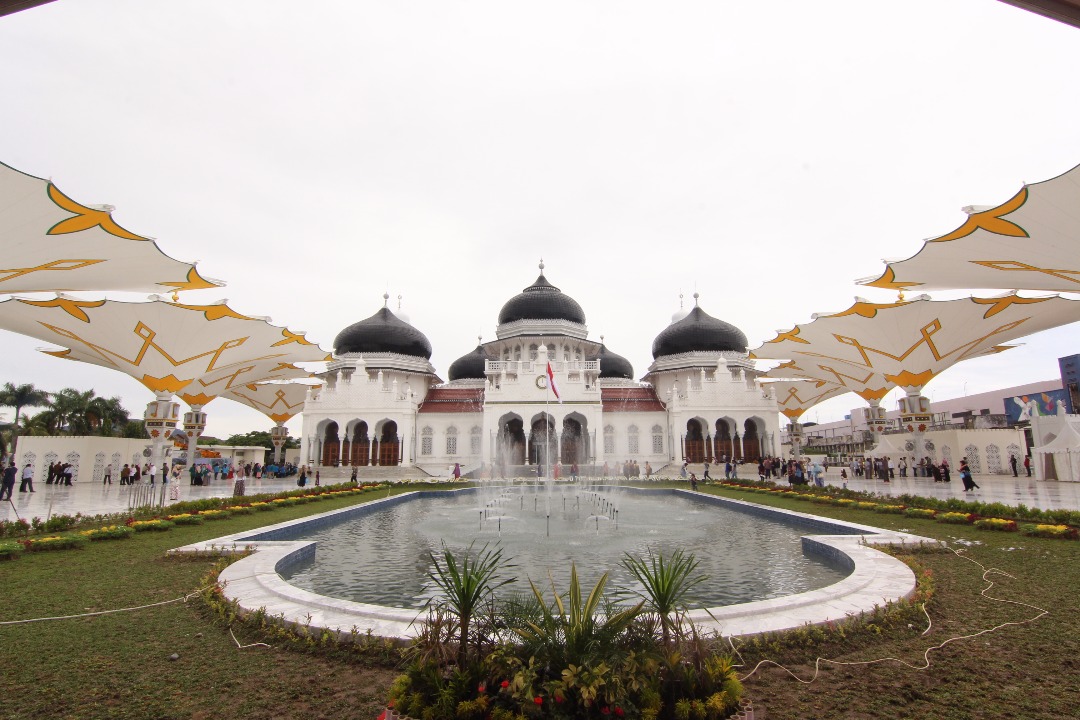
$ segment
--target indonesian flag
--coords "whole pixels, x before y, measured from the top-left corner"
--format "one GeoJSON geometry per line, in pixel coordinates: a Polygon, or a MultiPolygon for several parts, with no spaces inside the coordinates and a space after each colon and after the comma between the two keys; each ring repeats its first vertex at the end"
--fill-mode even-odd
{"type": "Polygon", "coordinates": [[[549,360],[546,370],[549,383],[549,386],[557,399],[561,404],[561,397],[554,376],[552,367],[549,360]]]}

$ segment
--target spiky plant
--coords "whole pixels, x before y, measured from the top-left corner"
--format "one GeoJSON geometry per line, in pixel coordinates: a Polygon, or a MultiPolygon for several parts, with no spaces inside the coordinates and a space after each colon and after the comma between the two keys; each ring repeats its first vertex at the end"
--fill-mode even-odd
{"type": "Polygon", "coordinates": [[[646,558],[638,558],[627,553],[621,563],[639,582],[643,589],[634,591],[659,619],[664,647],[669,650],[677,637],[682,617],[687,609],[687,598],[691,590],[706,579],[704,575],[695,573],[699,563],[693,554],[686,554],[679,548],[668,559],[661,553],[656,553],[650,548],[646,558]]]}

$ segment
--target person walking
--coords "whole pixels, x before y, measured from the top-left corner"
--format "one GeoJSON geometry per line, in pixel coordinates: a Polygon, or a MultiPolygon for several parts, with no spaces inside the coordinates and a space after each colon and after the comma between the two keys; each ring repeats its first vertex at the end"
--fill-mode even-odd
{"type": "Polygon", "coordinates": [[[0,501],[7,500],[11,500],[15,482],[18,474],[18,470],[13,459],[8,466],[3,469],[2,482],[0,482],[0,501]]]}
{"type": "Polygon", "coordinates": [[[964,485],[965,493],[981,487],[975,483],[971,472],[966,459],[967,458],[963,458],[960,465],[959,472],[964,485]]]}
{"type": "Polygon", "coordinates": [[[1014,477],[1018,477],[1018,462],[1015,454],[1010,454],[1009,460],[1009,464],[1012,471],[1014,477]]]}
{"type": "Polygon", "coordinates": [[[707,460],[704,464],[704,469],[703,473],[702,480],[711,480],[709,473],[710,464],[707,460]]]}
{"type": "Polygon", "coordinates": [[[19,492],[35,492],[33,488],[33,478],[34,472],[31,464],[27,463],[22,471],[20,488],[19,492]]]}
{"type": "Polygon", "coordinates": [[[128,464],[124,464],[120,472],[120,485],[122,486],[130,484],[130,468],[128,464]]]}
{"type": "Polygon", "coordinates": [[[1032,477],[1031,464],[1031,460],[1029,455],[1025,455],[1024,462],[1023,460],[1023,465],[1026,471],[1028,477],[1032,477]]]}
{"type": "Polygon", "coordinates": [[[105,467],[103,479],[103,484],[112,484],[111,478],[112,466],[113,465],[109,464],[105,467]]]}

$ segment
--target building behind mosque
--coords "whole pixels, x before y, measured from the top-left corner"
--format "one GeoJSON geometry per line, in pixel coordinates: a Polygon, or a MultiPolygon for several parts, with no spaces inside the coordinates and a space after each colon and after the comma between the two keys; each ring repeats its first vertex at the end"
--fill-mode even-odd
{"type": "Polygon", "coordinates": [[[779,417],[776,402],[757,381],[760,374],[748,357],[746,336],[735,326],[710,316],[696,304],[689,312],[680,311],[652,342],[653,362],[639,383],[629,361],[588,337],[585,314],[580,305],[545,278],[542,263],[540,277],[500,308],[495,340],[482,344],[450,365],[445,383],[430,362],[432,347],[423,333],[385,306],[370,317],[341,330],[334,342],[334,358],[323,375],[324,384],[305,402],[300,463],[311,466],[414,466],[434,476],[459,463],[463,474],[484,468],[506,475],[536,475],[561,463],[565,475],[575,463],[583,473],[599,473],[606,463],[612,469],[631,459],[658,471],[670,464],[717,462],[729,458],[752,460],[779,452],[779,417]]]}

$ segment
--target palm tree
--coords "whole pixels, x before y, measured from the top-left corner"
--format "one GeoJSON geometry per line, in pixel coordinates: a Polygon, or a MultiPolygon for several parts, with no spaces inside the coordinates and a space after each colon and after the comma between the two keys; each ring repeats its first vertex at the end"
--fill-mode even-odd
{"type": "Polygon", "coordinates": [[[92,432],[103,435],[114,436],[120,432],[129,419],[129,413],[122,405],[122,400],[115,396],[111,398],[93,397],[89,402],[85,413],[92,432]]]}
{"type": "Polygon", "coordinates": [[[23,407],[41,407],[47,405],[50,397],[50,393],[35,388],[33,384],[23,384],[17,386],[10,382],[6,382],[0,392],[0,405],[15,408],[15,421],[12,426],[12,452],[14,452],[18,436],[18,423],[23,407]]]}

